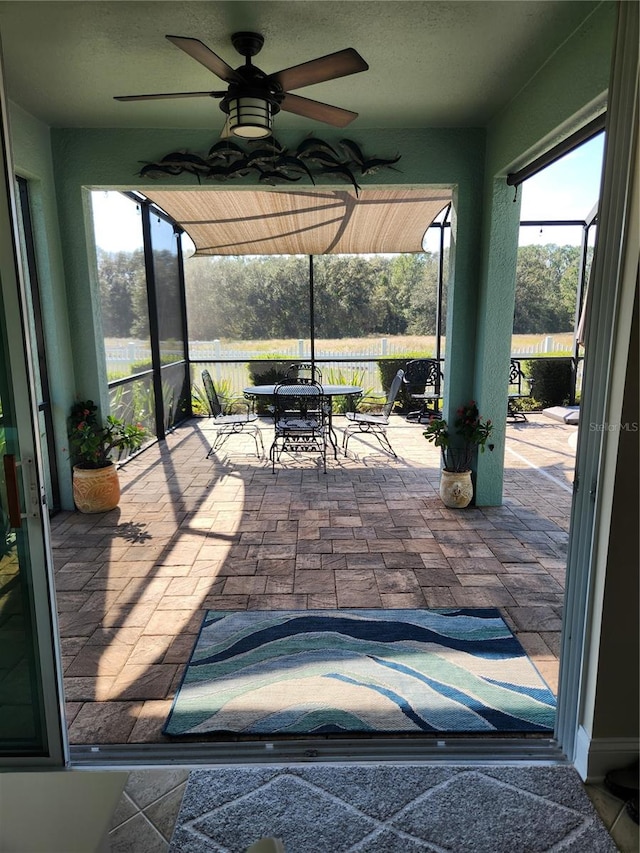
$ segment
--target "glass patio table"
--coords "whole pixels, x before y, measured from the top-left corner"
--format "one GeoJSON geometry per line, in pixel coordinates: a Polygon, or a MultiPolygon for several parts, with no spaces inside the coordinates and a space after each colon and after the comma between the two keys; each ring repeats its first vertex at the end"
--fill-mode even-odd
{"type": "MultiPolygon", "coordinates": [[[[361,387],[353,385],[324,383],[319,383],[322,389],[322,393],[323,397],[327,398],[331,404],[334,397],[339,397],[356,398],[362,395],[363,391],[361,387]]],[[[250,399],[265,398],[273,397],[276,384],[269,384],[252,386],[245,388],[243,392],[245,397],[250,399]]],[[[334,431],[332,421],[332,404],[329,408],[329,435],[330,441],[334,450],[334,457],[337,458],[337,437],[334,431]]]]}

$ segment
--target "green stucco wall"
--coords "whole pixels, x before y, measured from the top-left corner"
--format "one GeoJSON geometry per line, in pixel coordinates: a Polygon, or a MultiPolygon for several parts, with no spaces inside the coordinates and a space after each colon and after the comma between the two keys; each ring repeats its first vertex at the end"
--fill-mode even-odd
{"type": "Polygon", "coordinates": [[[520,196],[504,182],[507,173],[525,165],[582,126],[605,108],[616,19],[616,3],[605,0],[534,76],[513,101],[493,119],[487,129],[487,139],[481,249],[482,264],[476,308],[476,338],[473,388],[482,415],[491,418],[495,425],[493,453],[484,453],[478,459],[475,500],[478,505],[499,505],[502,500],[506,396],[508,387],[508,370],[514,306],[520,196]]]}
{"type": "MultiPolygon", "coordinates": [[[[477,503],[501,504],[507,376],[514,299],[518,209],[512,194],[496,177],[525,162],[530,155],[602,108],[607,82],[616,4],[606,0],[486,129],[359,130],[352,136],[370,156],[402,156],[397,171],[383,170],[363,186],[440,185],[453,187],[452,244],[454,248],[449,291],[445,412],[449,417],[459,404],[474,397],[480,403],[482,414],[496,421],[495,451],[478,459],[477,503]]],[[[197,184],[189,175],[163,182],[137,177],[142,162],[157,160],[174,149],[205,153],[216,139],[209,132],[159,129],[51,129],[48,151],[49,131],[17,108],[13,134],[17,167],[40,185],[48,201],[41,226],[48,228],[44,244],[52,256],[42,264],[51,270],[47,291],[56,308],[48,322],[53,326],[51,352],[59,368],[54,393],[60,444],[62,415],[75,395],[105,398],[106,388],[102,354],[102,337],[88,230],[87,188],[144,189],[152,187],[174,188],[197,184]]],[[[345,132],[328,130],[322,138],[337,142],[345,132]]],[[[281,134],[283,144],[296,145],[299,135],[281,134]]],[[[251,186],[249,179],[239,179],[237,186],[251,186]]]]}
{"type": "Polygon", "coordinates": [[[72,506],[70,469],[67,450],[66,429],[67,415],[76,391],[73,355],[68,319],[68,306],[58,220],[55,180],[51,151],[49,129],[14,104],[10,104],[9,117],[13,156],[16,173],[29,181],[31,212],[35,237],[36,259],[45,331],[46,354],[50,373],[49,377],[62,505],[72,506]]]}
{"type": "Polygon", "coordinates": [[[489,123],[487,143],[487,174],[493,177],[506,174],[525,165],[564,139],[599,114],[605,109],[616,20],[617,3],[612,0],[604,0],[579,28],[539,70],[514,100],[489,123]]]}

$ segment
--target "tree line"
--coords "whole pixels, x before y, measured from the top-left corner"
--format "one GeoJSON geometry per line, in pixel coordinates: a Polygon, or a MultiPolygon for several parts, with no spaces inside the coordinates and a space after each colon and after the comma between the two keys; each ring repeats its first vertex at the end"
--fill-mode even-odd
{"type": "MultiPolygon", "coordinates": [[[[191,340],[250,340],[309,337],[310,312],[309,259],[305,256],[194,257],[185,261],[185,281],[189,331],[191,340]]],[[[316,336],[320,338],[361,337],[375,335],[431,335],[435,334],[438,279],[438,255],[425,252],[419,254],[355,256],[326,255],[313,258],[313,306],[316,336]]],[[[573,327],[580,255],[580,247],[551,245],[521,247],[518,253],[514,323],[514,334],[540,334],[570,331],[573,327]]],[[[104,336],[119,338],[148,336],[148,314],[143,251],[110,253],[98,250],[98,268],[104,336]]],[[[166,273],[158,279],[163,283],[158,298],[167,326],[172,326],[170,290],[176,292],[167,280],[174,275],[175,256],[166,255],[166,273]]],[[[446,322],[446,288],[448,256],[445,250],[442,324],[446,322]]],[[[154,255],[155,269],[163,269],[162,252],[154,255]]]]}

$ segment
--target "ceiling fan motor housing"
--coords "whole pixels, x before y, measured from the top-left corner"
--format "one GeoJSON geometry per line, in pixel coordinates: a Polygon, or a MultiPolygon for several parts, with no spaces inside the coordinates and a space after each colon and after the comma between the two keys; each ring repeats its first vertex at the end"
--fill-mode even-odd
{"type": "Polygon", "coordinates": [[[256,136],[262,135],[274,117],[280,110],[280,105],[284,97],[282,87],[275,81],[271,79],[259,68],[251,64],[250,58],[259,53],[265,41],[261,34],[243,31],[232,34],[231,39],[235,49],[247,59],[246,64],[234,70],[242,80],[230,82],[227,93],[220,103],[220,109],[230,117],[232,124],[239,124],[246,128],[246,136],[252,135],[252,128],[256,136]]]}
{"type": "Polygon", "coordinates": [[[260,34],[252,32],[243,31],[232,34],[231,39],[233,45],[237,52],[246,57],[255,56],[260,52],[264,44],[264,37],[260,34]]]}

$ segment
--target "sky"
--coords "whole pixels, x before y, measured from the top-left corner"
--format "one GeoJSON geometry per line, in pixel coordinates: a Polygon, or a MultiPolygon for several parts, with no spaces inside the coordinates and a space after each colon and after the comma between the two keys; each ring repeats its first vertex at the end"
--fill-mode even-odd
{"type": "Polygon", "coordinates": [[[119,192],[93,191],[91,195],[95,237],[97,246],[108,252],[124,251],[129,252],[143,247],[141,215],[137,206],[119,192]]]}
{"type": "MultiPolygon", "coordinates": [[[[586,219],[598,199],[603,154],[604,134],[600,134],[523,183],[519,190],[521,194],[521,220],[560,219],[586,219]]],[[[142,234],[140,214],[135,205],[118,193],[93,192],[92,201],[97,245],[107,251],[131,251],[142,246],[142,234]]],[[[578,227],[545,227],[521,228],[520,245],[555,243],[561,245],[580,243],[582,229],[578,227]]],[[[429,240],[426,247],[433,252],[435,248],[429,240]]]]}
{"type": "MultiPolygon", "coordinates": [[[[564,219],[586,220],[599,198],[604,140],[604,133],[601,133],[544,170],[525,181],[519,190],[522,194],[521,203],[521,220],[564,219]]],[[[520,245],[555,243],[559,245],[581,242],[581,228],[558,227],[523,227],[520,236],[520,245]]]]}

